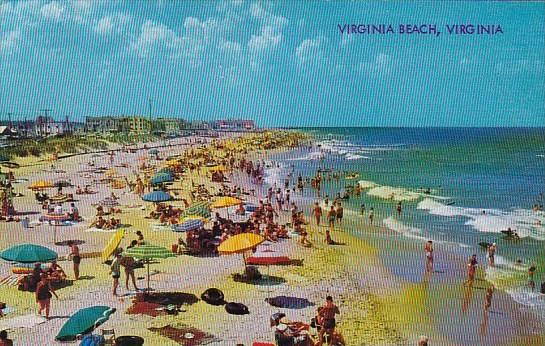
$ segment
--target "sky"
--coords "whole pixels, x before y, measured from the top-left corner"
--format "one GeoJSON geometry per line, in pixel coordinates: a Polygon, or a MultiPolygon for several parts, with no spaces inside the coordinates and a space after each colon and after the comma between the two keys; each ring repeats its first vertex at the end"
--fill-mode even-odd
{"type": "Polygon", "coordinates": [[[264,126],[545,126],[545,2],[529,2],[381,2],[290,1],[276,2],[226,1],[15,1],[0,1],[0,119],[5,119],[10,111],[15,119],[38,116],[41,109],[51,109],[55,118],[83,119],[88,115],[149,114],[148,102],[151,98],[152,116],[176,116],[192,120],[239,118],[253,119],[264,126]],[[366,24],[436,24],[442,35],[342,35],[337,26],[345,23],[366,24]],[[465,24],[500,24],[504,34],[490,35],[446,35],[444,25],[465,24]]]}

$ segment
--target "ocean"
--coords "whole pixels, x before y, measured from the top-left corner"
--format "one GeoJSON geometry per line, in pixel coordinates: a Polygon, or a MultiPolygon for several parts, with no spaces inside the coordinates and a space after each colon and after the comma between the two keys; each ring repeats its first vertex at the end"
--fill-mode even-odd
{"type": "Polygon", "coordinates": [[[380,249],[382,261],[392,274],[407,282],[421,283],[424,272],[423,249],[425,240],[433,240],[436,248],[435,271],[442,282],[460,283],[465,274],[465,265],[468,257],[475,252],[484,269],[486,281],[508,294],[518,303],[528,308],[545,321],[545,296],[538,293],[541,282],[545,281],[545,212],[532,210],[533,205],[544,205],[545,179],[545,128],[306,128],[302,129],[315,139],[315,147],[275,155],[272,159],[280,165],[268,171],[267,182],[282,184],[286,171],[294,170],[291,185],[299,173],[308,178],[319,169],[350,172],[359,175],[353,179],[326,180],[319,199],[313,189],[306,188],[302,196],[310,201],[322,201],[327,194],[331,200],[349,186],[358,183],[364,188],[361,197],[353,197],[343,202],[346,211],[356,222],[346,228],[355,235],[367,239],[380,249]],[[368,224],[367,216],[370,208],[375,210],[375,224],[387,228],[389,232],[370,234],[362,231],[358,224],[368,224]],[[495,268],[487,267],[486,251],[478,245],[482,242],[497,243],[498,248],[495,268]],[[527,269],[532,262],[536,262],[535,292],[528,286],[527,269]],[[520,240],[509,240],[500,232],[509,228],[519,233],[520,240]],[[395,210],[398,202],[402,203],[403,210],[400,216],[395,210]],[[365,204],[366,214],[361,215],[361,204],[365,204]]]}

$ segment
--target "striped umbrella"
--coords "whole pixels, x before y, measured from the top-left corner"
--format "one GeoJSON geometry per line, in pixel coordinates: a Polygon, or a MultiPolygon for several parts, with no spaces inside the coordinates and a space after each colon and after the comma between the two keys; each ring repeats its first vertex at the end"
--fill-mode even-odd
{"type": "Polygon", "coordinates": [[[204,224],[202,220],[194,219],[189,219],[178,225],[173,225],[172,227],[173,231],[178,232],[185,232],[200,229],[204,224]]]}
{"type": "Polygon", "coordinates": [[[42,215],[40,219],[44,221],[53,222],[54,230],[54,243],[58,242],[57,241],[57,224],[61,222],[70,220],[70,216],[68,214],[60,213],[62,214],[54,213],[50,213],[42,215]]]}
{"type": "Polygon", "coordinates": [[[147,289],[150,290],[150,262],[155,259],[163,258],[174,257],[173,253],[167,249],[163,247],[149,244],[143,244],[125,250],[123,253],[124,256],[129,256],[138,259],[142,260],[147,263],[147,289]]]}
{"type": "Polygon", "coordinates": [[[181,215],[182,217],[195,216],[199,216],[203,218],[210,218],[211,214],[209,207],[209,203],[205,201],[201,202],[198,202],[193,204],[189,207],[184,210],[181,215]]]}

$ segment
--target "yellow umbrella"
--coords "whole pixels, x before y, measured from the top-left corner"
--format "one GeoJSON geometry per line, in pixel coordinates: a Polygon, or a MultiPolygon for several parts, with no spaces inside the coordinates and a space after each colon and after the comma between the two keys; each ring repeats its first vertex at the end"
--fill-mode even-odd
{"type": "Polygon", "coordinates": [[[240,199],[232,197],[227,196],[225,197],[221,197],[214,202],[210,205],[210,208],[223,208],[238,205],[242,203],[240,199]]]}
{"type": "Polygon", "coordinates": [[[256,247],[265,241],[265,238],[260,235],[252,233],[242,233],[231,237],[221,243],[218,247],[218,252],[221,254],[232,254],[243,253],[247,251],[256,247]]]}
{"type": "Polygon", "coordinates": [[[45,181],[41,180],[43,181],[38,181],[29,186],[29,189],[36,190],[45,189],[54,187],[54,185],[52,182],[48,181],[45,181]]]}
{"type": "Polygon", "coordinates": [[[121,229],[116,232],[110,239],[108,243],[101,253],[102,261],[104,262],[115,252],[124,236],[125,232],[125,230],[121,229]]]}

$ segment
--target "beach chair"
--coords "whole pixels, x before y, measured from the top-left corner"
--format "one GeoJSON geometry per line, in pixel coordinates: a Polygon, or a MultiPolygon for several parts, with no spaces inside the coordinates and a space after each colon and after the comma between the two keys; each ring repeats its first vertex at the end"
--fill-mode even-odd
{"type": "Polygon", "coordinates": [[[116,341],[115,329],[102,329],[101,332],[105,340],[104,345],[115,345],[116,341]]]}

